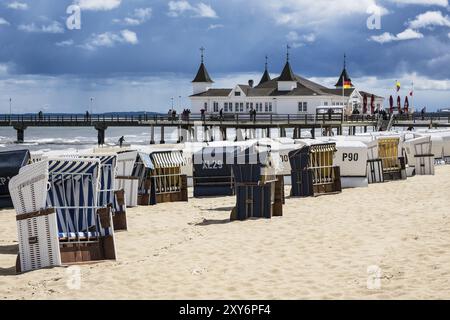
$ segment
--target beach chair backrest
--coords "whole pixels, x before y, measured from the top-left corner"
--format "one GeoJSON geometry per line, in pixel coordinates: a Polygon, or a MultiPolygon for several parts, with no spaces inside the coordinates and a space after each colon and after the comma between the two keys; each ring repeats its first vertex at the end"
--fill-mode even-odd
{"type": "Polygon", "coordinates": [[[98,196],[100,188],[100,183],[99,179],[101,162],[97,159],[70,159],[54,159],[48,160],[48,178],[49,186],[47,194],[47,207],[51,207],[55,209],[57,214],[58,230],[60,234],[66,235],[72,233],[102,232],[97,218],[96,211],[98,207],[98,196]]]}
{"type": "Polygon", "coordinates": [[[378,138],[378,153],[379,157],[382,161],[384,170],[388,170],[391,169],[398,168],[399,164],[398,158],[400,138],[378,138]]]}
{"type": "Polygon", "coordinates": [[[14,206],[17,214],[24,214],[37,211],[46,208],[46,203],[48,184],[48,163],[44,161],[43,162],[39,162],[28,165],[21,168],[18,175],[14,176],[9,183],[9,188],[14,206]]]}
{"type": "Polygon", "coordinates": [[[150,158],[153,165],[153,177],[155,178],[156,186],[156,194],[177,192],[181,190],[181,167],[185,165],[185,161],[182,154],[182,151],[158,151],[150,154],[150,158]]]}
{"type": "Polygon", "coordinates": [[[137,151],[132,151],[128,152],[118,153],[117,158],[117,175],[119,176],[128,177],[132,175],[138,153],[137,151]]]}
{"type": "Polygon", "coordinates": [[[309,168],[313,170],[313,184],[328,183],[333,181],[333,167],[334,155],[336,151],[336,143],[329,143],[325,144],[314,145],[310,146],[310,151],[309,168]]]}

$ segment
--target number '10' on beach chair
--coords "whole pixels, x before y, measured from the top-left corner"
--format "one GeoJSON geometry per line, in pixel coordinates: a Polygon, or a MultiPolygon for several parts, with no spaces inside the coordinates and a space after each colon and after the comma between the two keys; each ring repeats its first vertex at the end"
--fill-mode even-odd
{"type": "Polygon", "coordinates": [[[101,163],[98,159],[70,159],[50,159],[32,164],[22,168],[18,175],[11,179],[9,186],[15,209],[17,213],[16,217],[19,241],[19,254],[17,266],[18,273],[46,267],[59,266],[67,264],[110,259],[116,258],[111,212],[110,207],[98,208],[98,199],[101,185],[99,179],[101,163]]]}

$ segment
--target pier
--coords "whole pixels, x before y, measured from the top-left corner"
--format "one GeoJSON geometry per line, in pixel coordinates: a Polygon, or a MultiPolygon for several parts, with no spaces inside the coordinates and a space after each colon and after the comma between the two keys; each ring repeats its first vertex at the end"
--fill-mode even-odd
{"type": "MultiPolygon", "coordinates": [[[[15,129],[17,134],[17,143],[24,143],[26,129],[30,127],[91,127],[97,130],[99,145],[104,144],[108,127],[139,127],[148,128],[151,137],[150,144],[160,143],[165,144],[165,128],[177,129],[179,143],[187,141],[197,141],[197,128],[202,128],[204,137],[209,140],[214,139],[210,133],[215,129],[219,130],[223,139],[227,139],[227,129],[241,129],[245,134],[245,138],[253,138],[256,130],[262,130],[268,138],[272,129],[278,129],[280,137],[285,137],[288,129],[293,130],[293,138],[301,138],[302,130],[310,130],[314,138],[316,128],[326,134],[336,130],[338,135],[348,134],[353,135],[357,132],[366,132],[370,126],[376,131],[380,128],[380,121],[377,115],[355,115],[349,116],[338,114],[319,114],[315,115],[289,114],[259,114],[254,118],[247,114],[227,114],[222,118],[216,115],[210,115],[192,114],[188,117],[177,116],[174,118],[167,115],[140,115],[126,116],[104,115],[93,115],[89,116],[64,114],[65,115],[0,115],[0,127],[11,127],[15,129]],[[161,140],[155,142],[155,128],[160,128],[161,140]]],[[[450,128],[450,113],[431,113],[423,114],[416,113],[408,115],[393,115],[390,123],[391,127],[408,128],[450,128]]]]}

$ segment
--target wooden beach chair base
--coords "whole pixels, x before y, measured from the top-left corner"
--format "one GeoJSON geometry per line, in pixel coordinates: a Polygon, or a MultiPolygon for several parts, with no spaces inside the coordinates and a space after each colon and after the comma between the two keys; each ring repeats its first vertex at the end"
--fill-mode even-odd
{"type": "Polygon", "coordinates": [[[100,238],[98,242],[88,243],[60,243],[61,260],[62,264],[68,264],[90,262],[94,261],[109,260],[115,260],[116,258],[114,247],[114,240],[113,236],[108,236],[100,238]]]}
{"type": "Polygon", "coordinates": [[[416,155],[415,158],[415,174],[418,175],[434,175],[435,173],[435,166],[434,155],[430,154],[431,155],[416,155]]]}
{"type": "Polygon", "coordinates": [[[126,231],[127,229],[127,217],[125,209],[126,211],[125,191],[123,190],[117,190],[119,191],[115,191],[116,205],[117,203],[118,208],[116,208],[113,216],[113,222],[114,230],[117,231],[126,231]]]}

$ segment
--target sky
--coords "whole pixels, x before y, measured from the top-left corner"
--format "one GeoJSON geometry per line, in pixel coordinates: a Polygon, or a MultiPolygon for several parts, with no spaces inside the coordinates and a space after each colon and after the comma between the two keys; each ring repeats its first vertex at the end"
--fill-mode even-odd
{"type": "Polygon", "coordinates": [[[264,69],[265,54],[269,57],[269,71],[273,77],[278,76],[285,62],[287,43],[291,47],[290,60],[295,73],[331,87],[337,80],[342,69],[344,52],[347,56],[347,69],[356,87],[388,98],[394,91],[396,80],[402,84],[401,95],[408,95],[414,82],[414,104],[416,109],[426,106],[428,111],[450,107],[450,8],[448,0],[347,0],[343,1],[321,0],[200,0],[0,0],[0,113],[9,113],[9,101],[11,97],[13,112],[83,112],[91,109],[95,112],[118,111],[166,111],[173,104],[175,108],[189,107],[189,96],[192,92],[191,82],[199,66],[201,46],[205,48],[205,63],[216,87],[232,87],[239,83],[246,84],[250,78],[258,82],[264,69]]]}

